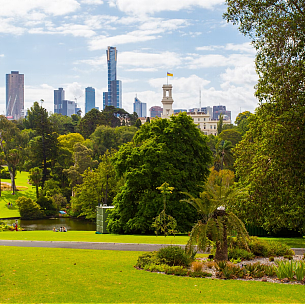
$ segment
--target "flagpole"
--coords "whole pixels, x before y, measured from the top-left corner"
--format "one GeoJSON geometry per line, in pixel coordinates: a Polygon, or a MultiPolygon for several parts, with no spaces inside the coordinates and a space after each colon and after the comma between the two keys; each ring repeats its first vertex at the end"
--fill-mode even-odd
{"type": "Polygon", "coordinates": [[[167,86],[168,84],[168,73],[167,75],[167,86]]]}

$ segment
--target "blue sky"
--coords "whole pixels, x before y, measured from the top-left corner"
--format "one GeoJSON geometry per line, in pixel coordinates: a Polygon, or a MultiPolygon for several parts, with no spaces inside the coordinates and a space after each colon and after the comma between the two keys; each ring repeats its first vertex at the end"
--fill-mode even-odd
{"type": "Polygon", "coordinates": [[[91,86],[96,89],[96,105],[102,109],[102,92],[107,90],[107,73],[106,52],[107,46],[118,47],[118,79],[122,80],[123,94],[123,108],[129,112],[133,111],[132,105],[136,95],[143,102],[147,102],[147,109],[156,105],[162,106],[162,86],[166,81],[166,72],[173,73],[174,77],[170,77],[169,81],[173,86],[174,109],[199,107],[199,90],[201,90],[201,106],[225,105],[231,111],[233,120],[240,111],[250,110],[252,113],[257,106],[257,101],[254,96],[254,87],[257,81],[254,63],[255,52],[248,38],[239,33],[239,29],[221,18],[226,9],[224,1],[218,0],[51,0],[0,0],[0,82],[0,114],[5,114],[5,75],[13,71],[18,71],[25,75],[25,109],[30,108],[34,101],[44,100],[44,107],[53,112],[53,90],[63,86],[66,93],[66,99],[76,100],[84,112],[84,92],[86,87],[91,86]]]}

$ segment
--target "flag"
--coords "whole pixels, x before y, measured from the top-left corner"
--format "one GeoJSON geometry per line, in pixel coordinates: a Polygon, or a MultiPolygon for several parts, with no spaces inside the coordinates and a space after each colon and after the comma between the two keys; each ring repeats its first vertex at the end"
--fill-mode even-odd
{"type": "Polygon", "coordinates": [[[167,76],[172,76],[173,78],[173,74],[168,72],[167,71],[167,76]]]}

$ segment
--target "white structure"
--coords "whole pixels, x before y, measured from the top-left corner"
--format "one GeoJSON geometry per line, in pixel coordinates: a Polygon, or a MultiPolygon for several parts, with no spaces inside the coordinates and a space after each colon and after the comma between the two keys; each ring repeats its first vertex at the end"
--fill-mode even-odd
{"type": "Polygon", "coordinates": [[[169,118],[172,114],[173,116],[174,112],[172,108],[173,101],[172,94],[172,85],[170,84],[165,85],[165,83],[162,88],[163,88],[163,98],[161,102],[162,102],[163,106],[163,113],[161,116],[161,118],[169,118]]]}
{"type": "MultiPolygon", "coordinates": [[[[217,124],[219,120],[215,119],[212,119],[211,114],[211,107],[203,107],[200,109],[198,108],[190,109],[193,110],[186,113],[192,118],[194,122],[202,132],[206,135],[211,135],[217,136],[217,124]]],[[[173,101],[172,96],[172,84],[163,85],[163,97],[162,101],[163,107],[163,111],[162,118],[168,118],[175,113],[172,108],[173,101]]],[[[228,120],[223,120],[223,124],[231,124],[231,121],[228,117],[228,120]]]]}

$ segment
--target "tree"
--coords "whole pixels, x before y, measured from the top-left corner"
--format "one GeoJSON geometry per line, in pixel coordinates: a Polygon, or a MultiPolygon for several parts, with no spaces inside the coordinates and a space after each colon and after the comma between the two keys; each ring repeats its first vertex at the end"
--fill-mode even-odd
{"type": "Polygon", "coordinates": [[[227,0],[228,9],[225,18],[229,21],[239,25],[239,30],[250,37],[253,45],[257,49],[256,62],[256,68],[259,78],[256,88],[256,95],[260,102],[255,114],[247,118],[249,122],[249,129],[236,148],[236,172],[241,183],[249,189],[250,198],[243,203],[243,210],[240,211],[247,222],[262,226],[269,231],[275,231],[281,228],[298,229],[305,233],[305,211],[304,207],[305,189],[305,165],[302,159],[305,148],[305,81],[305,9],[302,1],[286,0],[273,1],[227,0]]]}
{"type": "Polygon", "coordinates": [[[142,124],[140,119],[138,118],[135,124],[135,127],[140,128],[142,124]]]}
{"type": "Polygon", "coordinates": [[[165,182],[161,186],[156,188],[163,194],[163,199],[164,207],[160,214],[155,218],[154,219],[154,223],[153,221],[152,226],[153,228],[154,226],[156,235],[158,234],[158,231],[163,232],[165,237],[169,234],[175,234],[176,232],[175,228],[176,230],[177,223],[175,219],[171,216],[167,214],[166,213],[166,202],[167,198],[172,192],[174,188],[169,186],[169,184],[165,182]]]}
{"type": "Polygon", "coordinates": [[[66,148],[70,151],[73,152],[74,145],[77,143],[83,143],[85,140],[83,136],[81,134],[77,133],[69,133],[71,134],[63,135],[59,136],[58,138],[59,146],[65,148],[66,148]]]}
{"type": "Polygon", "coordinates": [[[239,132],[243,135],[249,130],[248,123],[249,125],[249,120],[248,118],[252,115],[249,111],[245,111],[243,112],[238,114],[235,121],[235,124],[237,124],[237,128],[239,132]]]}
{"type": "Polygon", "coordinates": [[[154,218],[163,210],[163,197],[156,188],[166,182],[175,188],[166,205],[168,213],[176,219],[179,231],[184,232],[188,231],[196,219],[196,213],[193,208],[180,202],[181,196],[180,191],[186,191],[196,195],[200,190],[198,185],[204,183],[209,173],[207,165],[211,160],[211,153],[207,146],[207,137],[202,134],[191,118],[184,113],[179,114],[168,119],[155,119],[149,124],[143,124],[134,137],[133,142],[122,145],[113,158],[114,166],[118,176],[125,178],[125,183],[113,201],[115,208],[109,218],[108,229],[112,232],[131,233],[152,231],[151,225],[154,218]]]}
{"type": "Polygon", "coordinates": [[[22,162],[24,159],[24,148],[28,140],[27,133],[22,133],[13,122],[10,122],[6,117],[1,115],[0,118],[0,146],[3,153],[3,158],[4,158],[3,162],[7,164],[10,175],[13,194],[15,194],[15,178],[17,171],[17,167],[21,166],[22,162]]]}
{"type": "Polygon", "coordinates": [[[227,166],[233,161],[233,154],[231,150],[233,147],[233,146],[230,141],[226,141],[226,140],[220,142],[217,148],[218,153],[220,157],[220,169],[222,170],[224,169],[224,165],[227,166]]]}
{"type": "Polygon", "coordinates": [[[131,141],[134,135],[138,128],[131,126],[122,126],[113,128],[108,126],[98,126],[94,132],[90,137],[91,143],[91,147],[93,151],[94,158],[99,161],[100,156],[104,155],[106,151],[112,149],[116,150],[123,144],[131,141]]]}
{"type": "Polygon", "coordinates": [[[111,205],[114,197],[117,193],[118,189],[122,184],[122,180],[117,178],[114,168],[111,162],[111,154],[108,150],[102,157],[98,168],[93,170],[89,169],[85,171],[82,175],[83,179],[83,183],[76,186],[74,190],[76,195],[72,199],[72,209],[75,216],[84,216],[88,219],[96,219],[96,207],[100,204],[111,205]]]}
{"type": "Polygon", "coordinates": [[[48,169],[55,165],[55,162],[58,155],[58,139],[57,141],[58,134],[55,132],[54,127],[49,119],[48,113],[46,109],[39,105],[36,101],[33,106],[28,110],[28,114],[25,123],[26,126],[33,129],[36,133],[36,137],[32,139],[29,143],[29,147],[28,151],[30,162],[28,165],[31,168],[36,167],[42,167],[43,173],[41,184],[42,188],[44,187],[44,184],[48,177],[50,170],[48,169]]]}
{"type": "Polygon", "coordinates": [[[38,219],[42,217],[42,215],[39,204],[38,204],[30,198],[29,198],[22,196],[23,197],[19,197],[16,201],[16,205],[18,206],[21,218],[22,219],[38,219]]]}
{"type": "Polygon", "coordinates": [[[68,169],[63,170],[64,173],[68,176],[72,190],[77,184],[81,184],[83,182],[83,178],[82,174],[89,168],[91,169],[96,167],[98,163],[96,160],[92,160],[92,150],[88,148],[80,143],[76,143],[74,146],[74,154],[73,152],[74,165],[72,166],[68,169]]]}
{"type": "Polygon", "coordinates": [[[29,174],[29,182],[36,187],[36,197],[37,199],[39,197],[39,193],[38,188],[42,178],[42,170],[38,167],[34,167],[36,168],[30,169],[29,174]]]}
{"type": "Polygon", "coordinates": [[[186,251],[190,254],[193,250],[193,246],[197,244],[198,250],[206,251],[206,247],[210,245],[210,240],[214,241],[216,245],[215,261],[224,261],[228,260],[228,251],[227,238],[230,233],[235,232],[240,236],[241,236],[246,246],[247,244],[246,237],[247,239],[248,234],[242,221],[232,212],[228,209],[236,194],[241,192],[241,190],[233,188],[234,178],[233,172],[226,170],[217,171],[212,170],[207,182],[204,187],[204,191],[199,193],[199,197],[195,197],[187,193],[182,193],[190,198],[181,200],[193,205],[202,218],[194,225],[190,234],[190,238],[186,246],[186,251]]]}
{"type": "Polygon", "coordinates": [[[234,146],[241,141],[242,137],[241,133],[238,131],[234,129],[224,129],[219,135],[220,138],[225,141],[230,141],[232,145],[233,146],[234,146]]]}
{"type": "Polygon", "coordinates": [[[219,116],[219,120],[217,124],[217,135],[218,135],[222,132],[223,128],[223,116],[221,113],[219,116]]]}
{"type": "Polygon", "coordinates": [[[98,110],[96,108],[92,108],[89,112],[86,113],[84,117],[80,120],[79,127],[80,132],[85,139],[89,138],[89,137],[95,130],[98,125],[102,125],[103,120],[102,113],[98,110]]]}

